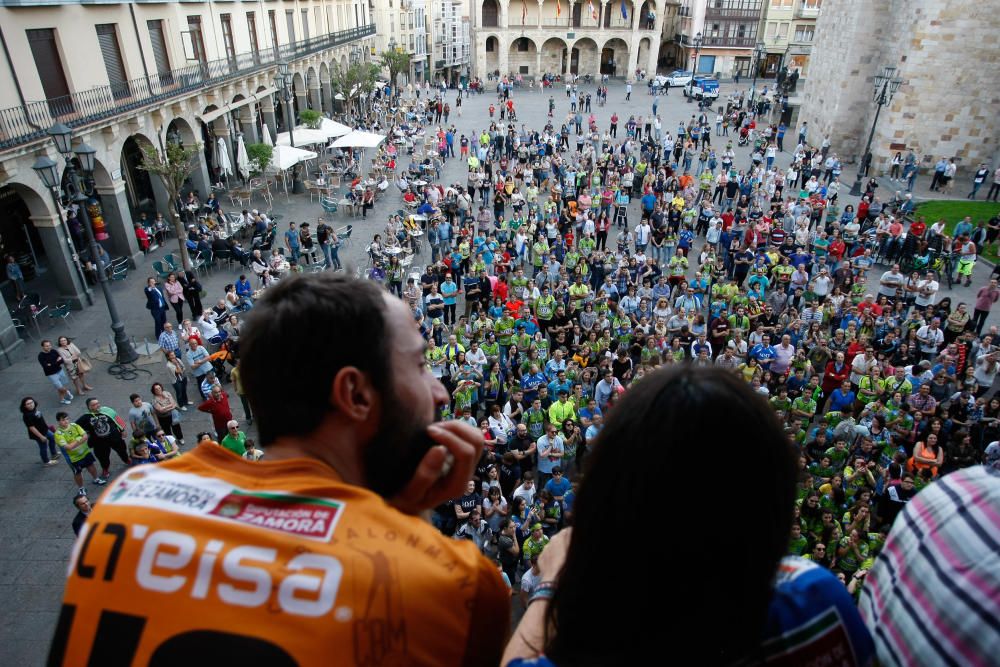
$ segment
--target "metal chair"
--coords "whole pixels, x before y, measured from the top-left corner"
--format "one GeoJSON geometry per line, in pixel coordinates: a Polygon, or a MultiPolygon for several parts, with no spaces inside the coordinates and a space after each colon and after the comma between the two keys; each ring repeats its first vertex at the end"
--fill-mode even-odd
{"type": "Polygon", "coordinates": [[[54,307],[48,314],[48,316],[50,323],[50,328],[55,322],[55,320],[62,320],[63,322],[72,316],[69,303],[65,303],[54,307]]]}
{"type": "Polygon", "coordinates": [[[221,262],[226,261],[228,269],[232,269],[234,258],[232,252],[229,250],[218,250],[213,253],[213,259],[221,262]]]}
{"type": "Polygon", "coordinates": [[[175,272],[183,270],[183,262],[178,258],[173,255],[173,253],[169,253],[164,256],[163,260],[170,269],[175,272]]]}
{"type": "Polygon", "coordinates": [[[320,201],[322,207],[325,212],[332,213],[336,213],[338,209],[338,204],[336,200],[331,198],[326,197],[322,197],[320,201]]]}
{"type": "Polygon", "coordinates": [[[190,258],[191,264],[192,269],[205,273],[207,275],[208,270],[205,259],[202,256],[201,252],[196,252],[193,257],[190,258]]]}
{"type": "Polygon", "coordinates": [[[158,278],[165,280],[173,271],[173,270],[165,266],[163,261],[157,260],[152,263],[152,267],[158,278]]]}

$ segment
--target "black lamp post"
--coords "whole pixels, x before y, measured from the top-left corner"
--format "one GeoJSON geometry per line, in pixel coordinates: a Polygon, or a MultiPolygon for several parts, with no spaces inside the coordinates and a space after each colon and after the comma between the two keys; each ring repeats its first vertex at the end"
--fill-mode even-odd
{"type": "Polygon", "coordinates": [[[693,103],[694,100],[693,85],[694,78],[697,73],[698,57],[700,48],[703,40],[702,33],[699,31],[693,39],[694,52],[692,70],[692,77],[691,81],[692,89],[688,97],[688,103],[693,103]]]}
{"type": "Polygon", "coordinates": [[[76,274],[88,305],[93,305],[93,293],[87,284],[77,251],[74,245],[65,220],[59,210],[66,207],[60,205],[60,197],[56,196],[58,181],[57,163],[47,156],[43,155],[37,158],[32,168],[40,177],[48,190],[53,202],[56,211],[60,218],[60,224],[55,228],[63,230],[64,237],[71,254],[76,274]],[[56,184],[50,186],[48,179],[51,173],[56,180],[56,184]]]}
{"type": "MultiPolygon", "coordinates": [[[[114,298],[109,288],[105,265],[101,257],[86,208],[87,197],[83,192],[80,176],[71,157],[74,153],[86,178],[94,171],[96,150],[84,142],[74,150],[72,144],[72,129],[59,122],[47,131],[66,163],[67,184],[66,193],[70,201],[78,205],[80,218],[85,231],[92,259],[96,267],[97,279],[102,291],[109,311],[116,350],[116,363],[120,365],[133,363],[139,356],[133,347],[126,333],[124,324],[118,312],[114,298]]],[[[44,156],[35,162],[33,169],[48,189],[58,188],[61,183],[56,162],[44,156]]]]}
{"type": "MultiPolygon", "coordinates": [[[[288,62],[283,60],[278,63],[278,74],[274,81],[274,86],[278,89],[283,106],[285,121],[289,135],[289,141],[290,147],[295,148],[294,139],[294,128],[295,120],[292,105],[293,75],[290,71],[288,62]]],[[[292,194],[299,194],[305,191],[304,185],[298,177],[298,164],[292,168],[292,194]]]]}
{"type": "Polygon", "coordinates": [[[755,47],[754,52],[754,60],[752,84],[750,100],[752,104],[756,97],[756,82],[760,65],[760,59],[766,50],[766,46],[764,42],[758,42],[755,47]]]}
{"type": "Polygon", "coordinates": [[[859,163],[856,179],[850,191],[851,196],[862,196],[862,180],[871,158],[870,152],[874,134],[882,107],[889,104],[904,80],[897,77],[898,71],[896,67],[890,66],[885,66],[881,74],[877,74],[874,78],[873,99],[877,107],[864,152],[859,163]]]}

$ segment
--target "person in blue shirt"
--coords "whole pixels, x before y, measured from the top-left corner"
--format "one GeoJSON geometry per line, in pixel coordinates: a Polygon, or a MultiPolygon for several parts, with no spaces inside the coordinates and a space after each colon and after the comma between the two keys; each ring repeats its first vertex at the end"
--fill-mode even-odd
{"type": "Polygon", "coordinates": [[[656,200],[656,195],[650,191],[641,198],[641,202],[645,217],[649,217],[654,211],[656,200]]]}
{"type": "MultiPolygon", "coordinates": [[[[545,364],[545,372],[548,377],[554,379],[561,373],[563,374],[563,379],[567,366],[566,362],[562,357],[562,350],[557,350],[553,353],[553,357],[545,364]]],[[[550,393],[557,394],[557,392],[553,392],[550,386],[550,393]]]]}
{"type": "Polygon", "coordinates": [[[776,350],[770,344],[770,337],[767,333],[762,336],[762,342],[757,344],[751,349],[749,355],[757,359],[761,367],[766,370],[769,369],[771,363],[776,356],[776,350]]]}
{"type": "Polygon", "coordinates": [[[552,470],[552,478],[546,482],[544,489],[550,492],[557,502],[562,502],[566,493],[571,489],[571,483],[563,474],[561,466],[555,466],[552,470]]]}
{"type": "Polygon", "coordinates": [[[530,402],[538,397],[538,388],[546,383],[546,376],[540,371],[536,365],[532,365],[529,372],[521,377],[521,387],[524,394],[525,401],[530,402]]]}
{"type": "Polygon", "coordinates": [[[538,331],[538,327],[534,319],[526,309],[522,314],[520,318],[515,321],[515,326],[519,333],[525,333],[530,336],[534,336],[535,332],[538,331]]]}
{"type": "Polygon", "coordinates": [[[856,394],[851,389],[851,385],[850,381],[846,381],[838,388],[833,390],[830,395],[829,400],[828,411],[842,411],[845,407],[853,405],[856,399],[856,394]]]}
{"type": "Polygon", "coordinates": [[[452,273],[448,272],[445,277],[445,281],[440,284],[440,291],[443,298],[445,307],[444,314],[444,324],[449,325],[454,324],[456,320],[456,306],[458,290],[458,285],[453,281],[452,273]]]}
{"type": "Polygon", "coordinates": [[[547,388],[549,395],[554,396],[559,396],[560,393],[564,393],[569,394],[572,388],[572,382],[568,379],[567,379],[565,371],[559,371],[554,379],[548,383],[547,388]]]}
{"type": "Polygon", "coordinates": [[[300,246],[299,235],[294,222],[289,222],[289,229],[284,233],[285,242],[291,254],[291,258],[290,261],[297,262],[300,255],[300,246]]]}

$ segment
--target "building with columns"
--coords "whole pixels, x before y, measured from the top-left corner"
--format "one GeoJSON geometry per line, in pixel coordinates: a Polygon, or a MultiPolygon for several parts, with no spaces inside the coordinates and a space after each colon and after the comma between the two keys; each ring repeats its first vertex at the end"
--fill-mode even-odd
{"type": "Polygon", "coordinates": [[[666,0],[561,1],[551,0],[472,0],[474,74],[483,77],[492,72],[536,78],[544,74],[571,74],[633,78],[638,68],[651,74],[655,73],[660,55],[666,0]]]}
{"type": "MultiPolygon", "coordinates": [[[[279,61],[287,61],[294,76],[293,114],[305,108],[328,111],[335,109],[330,76],[333,65],[372,57],[375,29],[368,0],[323,0],[156,3],[95,3],[19,0],[0,3],[0,30],[7,67],[0,67],[0,87],[6,108],[0,109],[0,197],[5,215],[0,216],[0,255],[14,254],[30,277],[41,264],[62,301],[81,308],[85,289],[75,266],[74,253],[88,257],[81,231],[67,226],[65,211],[31,169],[38,156],[48,155],[64,166],[45,130],[58,121],[72,127],[77,140],[96,148],[96,167],[88,210],[99,215],[107,235],[102,242],[111,257],[128,257],[134,264],[143,262],[132,224],[142,214],[172,216],[175,209],[157,179],[138,169],[143,145],[162,150],[167,142],[204,145],[187,186],[205,196],[219,179],[219,151],[234,152],[237,135],[242,134],[248,144],[258,141],[265,124],[273,137],[288,127],[273,85],[279,61]]],[[[17,343],[5,303],[0,316],[0,344],[8,347],[17,343]]]]}
{"type": "Polygon", "coordinates": [[[808,140],[817,144],[829,135],[832,149],[847,162],[861,159],[877,108],[873,100],[873,79],[886,66],[895,67],[903,83],[889,105],[881,109],[872,144],[872,173],[887,171],[893,154],[914,149],[922,168],[931,168],[939,158],[956,158],[961,187],[969,187],[968,169],[975,170],[982,161],[994,169],[1000,162],[1000,104],[996,98],[1000,85],[1000,49],[997,44],[1000,27],[1000,13],[990,3],[972,3],[960,0],[825,0],[817,24],[799,111],[798,122],[808,122],[808,140]]]}
{"type": "Polygon", "coordinates": [[[758,40],[758,32],[764,0],[681,0],[676,41],[680,46],[684,55],[683,67],[704,74],[716,74],[724,78],[729,78],[738,72],[742,77],[751,75],[753,52],[758,40]],[[695,39],[698,34],[702,35],[701,47],[696,47],[695,39]]]}

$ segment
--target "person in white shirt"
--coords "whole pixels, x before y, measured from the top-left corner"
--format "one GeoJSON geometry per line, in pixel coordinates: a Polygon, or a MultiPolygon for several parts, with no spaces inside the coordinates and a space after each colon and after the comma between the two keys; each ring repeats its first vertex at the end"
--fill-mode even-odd
{"type": "Polygon", "coordinates": [[[524,475],[522,484],[515,489],[512,495],[512,502],[519,497],[524,498],[526,505],[531,506],[533,503],[537,489],[534,485],[533,473],[527,472],[524,475]]]}
{"type": "Polygon", "coordinates": [[[924,279],[919,280],[917,284],[917,293],[915,297],[915,304],[922,308],[935,305],[937,294],[939,290],[939,283],[935,278],[934,272],[928,271],[924,279]]]}
{"type": "Polygon", "coordinates": [[[937,353],[944,341],[944,336],[943,332],[940,328],[940,319],[935,317],[930,323],[923,326],[918,329],[916,334],[917,338],[920,343],[920,350],[924,358],[932,360],[936,357],[937,353]]]}

